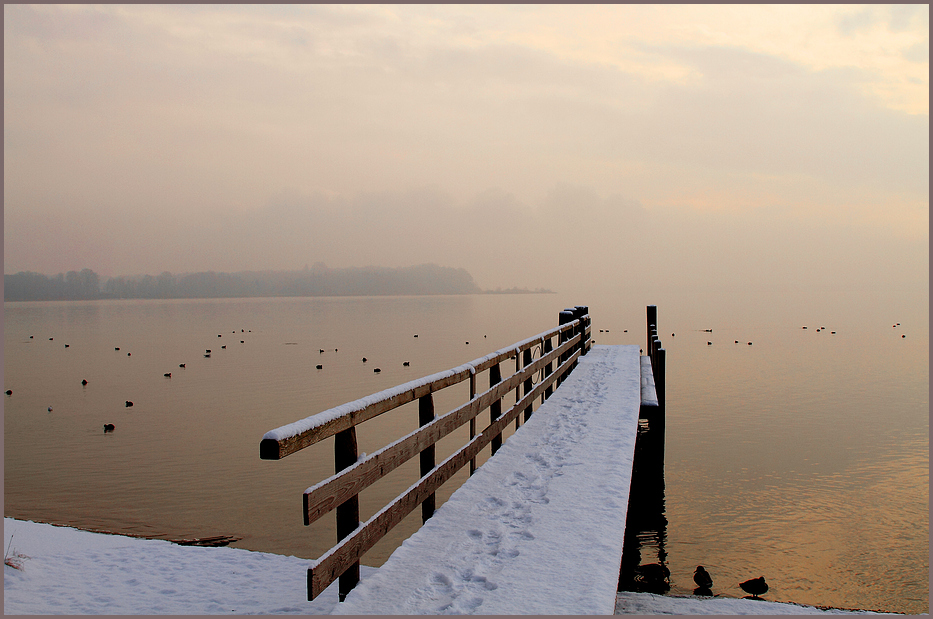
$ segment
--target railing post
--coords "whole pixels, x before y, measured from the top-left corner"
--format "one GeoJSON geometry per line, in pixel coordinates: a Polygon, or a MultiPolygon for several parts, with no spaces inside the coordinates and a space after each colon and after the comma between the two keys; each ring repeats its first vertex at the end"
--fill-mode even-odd
{"type": "MultiPolygon", "coordinates": [[[[498,363],[490,367],[489,372],[489,387],[491,388],[501,381],[501,370],[498,363]]],[[[501,398],[493,402],[490,406],[490,424],[494,423],[501,416],[502,406],[501,398]]],[[[501,433],[491,439],[491,453],[493,456],[502,444],[502,438],[501,433]]]]}
{"type": "MultiPolygon", "coordinates": [[[[532,364],[532,352],[530,348],[523,351],[523,368],[532,364]]],[[[525,396],[533,390],[533,381],[531,377],[528,377],[524,382],[522,395],[525,396]]],[[[526,423],[530,418],[532,414],[532,407],[530,403],[523,411],[523,419],[526,423]]]]}
{"type": "MultiPolygon", "coordinates": [[[[419,398],[419,426],[424,426],[435,419],[433,396],[434,395],[430,393],[419,398]]],[[[435,445],[433,444],[420,451],[420,473],[422,477],[430,473],[435,467],[435,445]]],[[[435,493],[431,493],[422,503],[422,515],[423,523],[427,521],[434,513],[436,504],[435,493]]]]}
{"type": "MultiPolygon", "coordinates": [[[[570,309],[565,309],[559,313],[559,325],[564,325],[574,321],[574,311],[570,309]]],[[[559,344],[562,344],[569,340],[573,337],[573,329],[569,329],[560,333],[559,344]]],[[[559,365],[563,364],[572,353],[568,351],[560,355],[559,360],[559,365]]],[[[566,375],[565,374],[556,380],[557,387],[559,387],[566,375]]]]}
{"type": "MultiPolygon", "coordinates": [[[[472,402],[476,395],[476,372],[471,369],[469,383],[469,398],[472,402]]],[[[471,441],[476,435],[476,418],[472,417],[469,421],[469,435],[471,441]]],[[[476,459],[475,457],[470,460],[469,474],[472,476],[476,469],[476,459]]]]}
{"type": "MultiPolygon", "coordinates": [[[[553,351],[552,338],[548,337],[544,341],[542,356],[544,356],[553,351]]],[[[543,379],[546,379],[553,371],[553,363],[549,363],[545,365],[543,379]]],[[[548,398],[550,397],[553,392],[553,388],[549,386],[546,387],[542,396],[542,403],[548,398]]]]}
{"type": "Polygon", "coordinates": [[[586,354],[588,349],[588,341],[586,338],[586,330],[589,325],[589,320],[588,316],[589,312],[588,306],[575,306],[575,310],[576,317],[581,321],[577,331],[581,334],[580,348],[581,356],[586,354]]]}
{"type": "MultiPolygon", "coordinates": [[[[356,431],[355,426],[335,434],[335,468],[337,473],[357,462],[358,454],[356,431]]],[[[338,542],[351,534],[359,525],[359,495],[355,495],[336,508],[336,525],[338,542]]],[[[339,576],[338,594],[339,601],[343,602],[347,595],[360,580],[360,565],[358,561],[339,576]]],[[[308,596],[311,601],[311,581],[312,573],[308,570],[308,596]]]]}
{"type": "MultiPolygon", "coordinates": [[[[521,357],[516,351],[515,360],[515,373],[519,372],[521,368],[521,357]]],[[[515,393],[515,403],[517,404],[520,400],[522,396],[522,389],[516,386],[515,393]]],[[[520,416],[516,416],[514,425],[516,430],[518,430],[520,426],[521,418],[520,416]]]]}

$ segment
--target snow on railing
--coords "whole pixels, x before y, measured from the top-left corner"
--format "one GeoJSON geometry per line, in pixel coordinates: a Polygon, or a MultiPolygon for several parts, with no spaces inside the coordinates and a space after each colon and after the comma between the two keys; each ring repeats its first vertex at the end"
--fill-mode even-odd
{"type": "Polygon", "coordinates": [[[514,420],[517,429],[522,419],[527,422],[539,397],[543,403],[591,345],[588,307],[580,306],[560,312],[560,325],[457,367],[387,389],[266,432],[260,443],[261,459],[279,459],[334,435],[336,474],[308,488],[303,495],[305,525],[332,511],[336,511],[338,544],[313,564],[308,573],[308,597],[310,601],[339,577],[339,596],[341,601],[359,580],[360,557],[420,504],[424,522],[433,514],[435,490],[469,462],[471,475],[476,469],[476,455],[488,444],[493,455],[502,443],[502,431],[514,420]],[[419,428],[364,457],[357,452],[356,425],[415,400],[419,403],[419,428]],[[365,523],[359,522],[359,493],[416,455],[420,456],[420,479],[365,523]],[[433,392],[469,380],[469,401],[440,416],[435,416],[433,392]],[[435,462],[435,443],[468,422],[470,440],[440,463],[435,462]],[[477,434],[476,424],[479,413],[490,410],[490,424],[477,434]],[[500,363],[515,358],[515,372],[503,380],[500,363]],[[489,388],[477,393],[477,374],[488,370],[489,388]],[[502,398],[514,390],[517,402],[503,413],[502,398]],[[536,347],[540,347],[540,357],[533,359],[536,347]]]}

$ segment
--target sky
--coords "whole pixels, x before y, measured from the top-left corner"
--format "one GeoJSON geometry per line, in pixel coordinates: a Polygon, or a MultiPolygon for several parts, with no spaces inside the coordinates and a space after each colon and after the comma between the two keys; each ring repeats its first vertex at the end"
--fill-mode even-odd
{"type": "Polygon", "coordinates": [[[877,286],[929,286],[929,7],[925,5],[804,5],[286,5],[4,5],[4,272],[34,271],[49,274],[90,268],[105,276],[205,271],[294,270],[320,261],[332,267],[414,265],[428,262],[467,269],[482,288],[522,286],[582,292],[610,282],[621,289],[654,280],[670,286],[877,286]]]}

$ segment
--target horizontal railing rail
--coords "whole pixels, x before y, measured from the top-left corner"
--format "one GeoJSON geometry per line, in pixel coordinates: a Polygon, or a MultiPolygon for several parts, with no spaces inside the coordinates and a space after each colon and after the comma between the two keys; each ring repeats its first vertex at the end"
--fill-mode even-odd
{"type": "Polygon", "coordinates": [[[493,455],[501,444],[503,431],[510,422],[528,421],[536,398],[546,399],[591,345],[590,320],[587,307],[581,306],[561,312],[559,326],[458,367],[391,388],[266,432],[260,444],[261,459],[279,459],[334,436],[335,474],[308,488],[303,495],[303,515],[306,526],[332,511],[336,511],[338,543],[308,569],[308,600],[312,599],[338,578],[341,601],[358,581],[360,558],[420,504],[425,522],[435,510],[435,491],[468,463],[473,474],[478,453],[489,444],[493,455]],[[419,404],[419,428],[366,456],[359,458],[355,426],[416,400],[419,404]],[[359,493],[416,456],[420,456],[421,478],[361,525],[359,519],[359,493]],[[440,416],[434,416],[434,392],[469,380],[469,401],[440,416]],[[440,463],[435,463],[435,447],[438,441],[469,423],[469,440],[440,463]],[[514,358],[515,372],[503,380],[499,364],[514,358]],[[487,409],[490,413],[489,424],[477,435],[476,418],[487,409]],[[488,373],[489,387],[478,394],[477,373],[488,373]],[[502,413],[503,398],[514,391],[515,403],[502,413]],[[533,350],[540,347],[540,356],[533,360],[533,350]]]}

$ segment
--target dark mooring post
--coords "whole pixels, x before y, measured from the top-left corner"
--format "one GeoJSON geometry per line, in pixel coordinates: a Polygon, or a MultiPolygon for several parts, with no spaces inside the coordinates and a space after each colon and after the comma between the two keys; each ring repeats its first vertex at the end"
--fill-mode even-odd
{"type": "MultiPolygon", "coordinates": [[[[430,393],[419,398],[419,426],[424,426],[435,419],[433,396],[434,395],[430,393]]],[[[435,445],[432,444],[420,452],[420,472],[422,477],[430,473],[435,467],[435,445]]],[[[436,502],[435,493],[431,493],[422,503],[422,518],[424,524],[434,514],[436,502]]]]}
{"type": "MultiPolygon", "coordinates": [[[[490,367],[489,372],[489,383],[490,389],[501,381],[501,369],[498,363],[490,367]]],[[[502,408],[502,403],[501,398],[493,402],[490,406],[490,424],[494,423],[501,416],[502,408]]],[[[491,439],[491,454],[495,454],[502,444],[502,438],[501,433],[491,439]]]]}
{"type": "MultiPolygon", "coordinates": [[[[335,468],[337,473],[357,462],[358,456],[358,447],[355,426],[335,434],[335,468]]],[[[359,525],[359,500],[358,495],[354,495],[336,508],[336,525],[338,542],[351,534],[359,525]]],[[[338,589],[339,601],[343,602],[347,595],[360,580],[360,565],[358,561],[340,575],[338,589]]],[[[311,569],[308,569],[308,584],[309,602],[311,599],[311,569]]]]}

